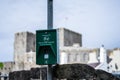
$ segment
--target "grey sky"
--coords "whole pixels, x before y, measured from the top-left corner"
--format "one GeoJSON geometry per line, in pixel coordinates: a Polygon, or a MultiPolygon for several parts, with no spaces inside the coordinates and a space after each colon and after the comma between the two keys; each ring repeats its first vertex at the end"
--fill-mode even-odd
{"type": "MultiPolygon", "coordinates": [[[[54,28],[63,27],[67,28],[80,33],[83,35],[83,46],[86,47],[100,47],[102,43],[103,44],[104,44],[106,48],[113,48],[120,47],[120,36],[119,38],[120,30],[120,0],[54,0],[54,28]]],[[[35,30],[42,29],[46,29],[47,23],[47,16],[46,18],[47,12],[47,7],[46,9],[47,4],[47,0],[0,0],[0,48],[1,46],[0,53],[0,61],[6,61],[13,60],[13,56],[14,50],[13,52],[14,37],[14,33],[18,32],[27,31],[34,32],[35,34],[35,30]]]]}

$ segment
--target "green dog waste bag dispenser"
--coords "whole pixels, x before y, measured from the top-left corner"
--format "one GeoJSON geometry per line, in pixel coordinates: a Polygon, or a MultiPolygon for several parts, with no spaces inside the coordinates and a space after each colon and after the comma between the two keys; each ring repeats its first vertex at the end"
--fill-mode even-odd
{"type": "Polygon", "coordinates": [[[53,29],[51,30],[37,30],[36,33],[36,64],[41,65],[56,64],[57,64],[58,60],[57,57],[58,53],[57,55],[58,51],[57,40],[57,30],[53,29]]]}

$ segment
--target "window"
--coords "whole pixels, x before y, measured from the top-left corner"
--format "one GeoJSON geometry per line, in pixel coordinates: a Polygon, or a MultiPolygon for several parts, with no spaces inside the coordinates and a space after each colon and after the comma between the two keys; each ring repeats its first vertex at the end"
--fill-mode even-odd
{"type": "Polygon", "coordinates": [[[76,61],[79,62],[80,62],[80,55],[78,54],[76,54],[76,61]]]}
{"type": "Polygon", "coordinates": [[[69,64],[70,60],[70,54],[68,54],[68,58],[67,61],[69,64]]]}
{"type": "Polygon", "coordinates": [[[83,61],[88,61],[88,57],[87,53],[84,53],[83,57],[83,61]]]}
{"type": "Polygon", "coordinates": [[[70,62],[74,62],[74,55],[72,53],[70,56],[70,62]]]}
{"type": "Polygon", "coordinates": [[[74,54],[74,62],[77,62],[77,55],[79,54],[74,54]]]}

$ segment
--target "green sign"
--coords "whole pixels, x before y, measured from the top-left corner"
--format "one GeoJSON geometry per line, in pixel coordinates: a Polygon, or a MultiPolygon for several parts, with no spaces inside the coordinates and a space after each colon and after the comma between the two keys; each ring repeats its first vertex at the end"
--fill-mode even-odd
{"type": "Polygon", "coordinates": [[[40,30],[36,31],[36,64],[40,65],[55,64],[57,63],[57,48],[58,50],[57,45],[57,30],[53,29],[55,30],[40,30]]]}

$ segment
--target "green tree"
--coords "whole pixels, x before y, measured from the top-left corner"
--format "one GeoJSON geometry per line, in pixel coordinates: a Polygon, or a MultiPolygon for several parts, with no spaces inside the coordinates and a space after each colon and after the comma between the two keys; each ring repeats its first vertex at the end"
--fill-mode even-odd
{"type": "Polygon", "coordinates": [[[2,64],[4,63],[0,62],[0,68],[2,69],[4,65],[2,64]]]}

